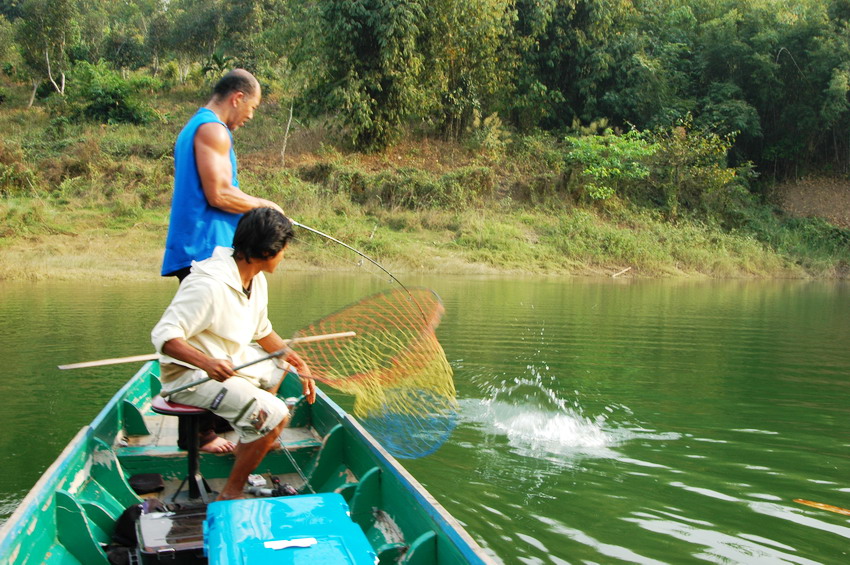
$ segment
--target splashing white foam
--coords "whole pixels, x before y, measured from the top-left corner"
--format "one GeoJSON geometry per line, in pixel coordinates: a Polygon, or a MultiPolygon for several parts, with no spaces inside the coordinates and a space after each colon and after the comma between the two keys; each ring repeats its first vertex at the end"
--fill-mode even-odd
{"type": "Polygon", "coordinates": [[[613,448],[633,439],[650,440],[677,440],[681,435],[674,433],[663,433],[624,421],[616,423],[611,419],[633,418],[632,410],[622,405],[606,405],[601,414],[594,417],[586,416],[579,400],[579,390],[568,397],[559,392],[559,387],[549,385],[558,379],[546,364],[542,366],[527,365],[524,373],[518,376],[500,378],[486,371],[473,380],[484,394],[484,399],[465,399],[461,401],[461,419],[480,428],[490,435],[506,437],[514,452],[524,456],[549,459],[563,463],[569,460],[587,458],[620,458],[613,448]]]}
{"type": "Polygon", "coordinates": [[[490,434],[505,436],[512,447],[523,455],[538,456],[545,453],[558,455],[575,454],[608,448],[615,442],[604,432],[602,419],[595,421],[584,417],[569,409],[553,413],[528,404],[520,405],[513,405],[498,401],[487,401],[468,399],[462,402],[462,416],[464,420],[477,424],[490,434]]]}

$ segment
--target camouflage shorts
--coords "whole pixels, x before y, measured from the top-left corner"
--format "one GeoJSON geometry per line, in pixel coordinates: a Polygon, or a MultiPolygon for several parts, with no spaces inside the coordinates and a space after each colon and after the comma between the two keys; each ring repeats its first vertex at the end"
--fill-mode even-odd
{"type": "MultiPolygon", "coordinates": [[[[174,393],[168,399],[180,403],[205,408],[227,420],[238,433],[242,443],[250,443],[270,433],[288,414],[288,410],[283,400],[260,388],[245,378],[234,376],[222,382],[211,380],[184,391],[174,393]]],[[[168,388],[175,388],[206,376],[202,371],[186,369],[184,374],[168,384],[168,388]]]]}

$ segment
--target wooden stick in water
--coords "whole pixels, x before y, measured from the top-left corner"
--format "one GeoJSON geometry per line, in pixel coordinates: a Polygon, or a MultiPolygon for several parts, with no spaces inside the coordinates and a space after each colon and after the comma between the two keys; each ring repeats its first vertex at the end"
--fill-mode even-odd
{"type": "Polygon", "coordinates": [[[823,503],[817,502],[801,499],[794,499],[794,502],[801,504],[828,511],[844,515],[850,516],[850,510],[843,508],[823,503]]]}

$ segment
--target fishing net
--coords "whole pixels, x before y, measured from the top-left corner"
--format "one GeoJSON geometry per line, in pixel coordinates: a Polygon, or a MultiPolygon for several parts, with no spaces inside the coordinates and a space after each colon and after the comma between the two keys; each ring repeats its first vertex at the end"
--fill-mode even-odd
{"type": "Polygon", "coordinates": [[[430,454],[440,447],[456,426],[457,406],[451,368],[434,332],[444,311],[440,298],[429,289],[390,290],[365,298],[300,330],[294,337],[352,331],[357,335],[351,338],[312,342],[299,345],[298,352],[308,364],[315,379],[355,397],[353,413],[363,425],[393,455],[400,458],[416,458],[430,454]]]}

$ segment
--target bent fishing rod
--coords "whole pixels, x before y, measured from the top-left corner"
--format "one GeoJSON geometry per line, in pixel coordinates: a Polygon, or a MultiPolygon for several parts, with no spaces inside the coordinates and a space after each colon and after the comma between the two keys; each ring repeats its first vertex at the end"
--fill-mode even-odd
{"type": "Polygon", "coordinates": [[[375,260],[364,253],[334,237],[312,227],[303,224],[291,218],[288,218],[293,225],[301,228],[325,238],[346,248],[365,259],[383,271],[394,281],[401,286],[420,311],[427,324],[427,317],[418,302],[414,299],[412,294],[404,284],[387,269],[375,260]]]}
{"type": "Polygon", "coordinates": [[[318,235],[336,243],[352,251],[372,263],[388,275],[396,282],[409,294],[410,293],[406,286],[388,270],[375,260],[362,252],[336,238],[309,226],[303,224],[289,217],[290,222],[294,225],[318,235]]]}

